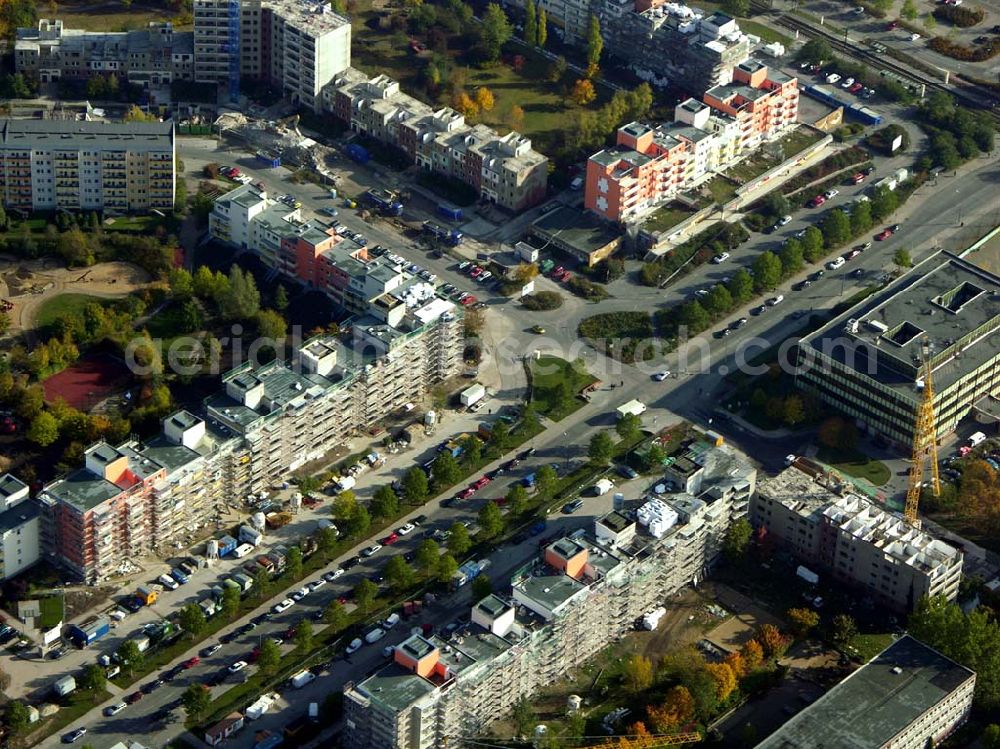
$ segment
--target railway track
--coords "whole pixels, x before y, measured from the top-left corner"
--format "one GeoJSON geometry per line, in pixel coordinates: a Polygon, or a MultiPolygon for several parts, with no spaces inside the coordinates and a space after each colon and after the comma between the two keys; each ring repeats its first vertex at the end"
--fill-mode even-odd
{"type": "MultiPolygon", "coordinates": [[[[770,16],[777,24],[814,38],[820,38],[827,42],[833,50],[878,69],[888,71],[904,79],[931,89],[948,93],[973,108],[987,112],[1000,125],[1000,94],[980,86],[962,81],[966,85],[954,85],[946,84],[927,73],[912,67],[908,67],[892,58],[860,45],[847,42],[838,34],[830,32],[793,16],[782,13],[770,16]]],[[[751,4],[754,10],[760,13],[767,13],[770,9],[764,4],[757,2],[751,4]]]]}

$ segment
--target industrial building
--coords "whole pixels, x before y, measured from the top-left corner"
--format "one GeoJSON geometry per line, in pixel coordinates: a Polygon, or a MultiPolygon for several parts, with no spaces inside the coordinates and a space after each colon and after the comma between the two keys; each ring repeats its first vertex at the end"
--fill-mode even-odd
{"type": "Polygon", "coordinates": [[[750,521],[754,527],[766,531],[766,537],[789,551],[811,569],[847,585],[859,588],[877,604],[897,611],[910,612],[922,597],[942,596],[952,601],[957,597],[964,559],[962,551],[909,524],[900,516],[882,509],[855,493],[852,486],[831,473],[813,469],[799,461],[776,476],[762,479],[750,504],[750,521]]]}
{"type": "Polygon", "coordinates": [[[0,199],[5,207],[26,212],[45,210],[98,210],[114,213],[142,212],[154,209],[172,210],[175,196],[175,148],[173,122],[133,122],[125,123],[84,122],[68,120],[28,120],[0,119],[0,199]]]}
{"type": "Polygon", "coordinates": [[[116,32],[64,28],[63,21],[56,19],[40,19],[35,28],[18,28],[14,47],[15,71],[42,83],[64,80],[86,81],[96,75],[117,75],[120,81],[149,88],[194,78],[194,32],[176,32],[170,22],[150,22],[144,29],[116,32]]]}
{"type": "Polygon", "coordinates": [[[884,437],[908,450],[913,443],[916,409],[923,396],[922,362],[925,346],[929,346],[938,437],[946,435],[981,402],[1000,394],[1000,277],[954,254],[944,251],[928,258],[915,268],[799,341],[796,385],[856,421],[861,430],[884,437]]]}
{"type": "Polygon", "coordinates": [[[378,141],[397,148],[413,162],[425,169],[460,180],[472,186],[483,199],[512,211],[522,211],[542,201],[547,193],[548,158],[533,149],[530,139],[516,132],[501,136],[485,125],[469,125],[461,114],[447,107],[437,110],[402,92],[398,82],[384,75],[371,78],[356,69],[350,68],[339,73],[323,92],[323,108],[348,125],[353,132],[362,133],[378,141]]]}
{"type": "Polygon", "coordinates": [[[335,75],[350,65],[351,28],[349,20],[333,12],[330,3],[307,0],[193,0],[195,81],[226,84],[234,101],[238,96],[241,77],[268,82],[280,87],[291,100],[315,111],[320,109],[320,91],[335,75]]]}
{"type": "Polygon", "coordinates": [[[616,511],[596,521],[592,531],[583,529],[545,544],[539,557],[515,573],[508,593],[489,596],[472,607],[470,619],[447,638],[414,634],[394,650],[393,663],[360,682],[345,685],[344,746],[353,749],[427,749],[444,745],[446,737],[477,735],[519,702],[583,663],[682,587],[703,578],[717,558],[729,522],[745,515],[748,499],[754,490],[756,470],[732,449],[695,440],[681,448],[675,457],[684,457],[694,465],[696,495],[680,493],[647,502],[634,517],[616,511]]]}
{"type": "Polygon", "coordinates": [[[757,749],[922,749],[939,745],[969,717],[977,674],[908,635],[904,635],[826,694],[797,714],[769,737],[757,745],[757,749]]]}
{"type": "Polygon", "coordinates": [[[733,83],[715,86],[704,93],[703,102],[687,99],[676,106],[674,122],[654,127],[634,121],[618,129],[616,145],[592,155],[588,161],[585,185],[585,207],[603,218],[617,222],[625,222],[639,218],[748,155],[764,143],[787,133],[797,122],[799,94],[797,80],[752,59],[746,59],[733,68],[733,83]]]}

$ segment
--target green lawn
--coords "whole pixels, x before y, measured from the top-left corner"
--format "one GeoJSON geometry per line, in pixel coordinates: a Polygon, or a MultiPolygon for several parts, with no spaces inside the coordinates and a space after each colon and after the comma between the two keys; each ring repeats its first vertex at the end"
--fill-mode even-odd
{"type": "Polygon", "coordinates": [[[92,0],[61,0],[58,4],[58,12],[56,16],[50,16],[42,11],[51,6],[39,5],[39,14],[47,17],[57,17],[64,22],[65,28],[80,29],[95,31],[124,31],[144,28],[151,21],[173,21],[175,30],[185,30],[191,28],[190,15],[186,18],[180,17],[178,13],[171,12],[161,0],[134,0],[127,9],[123,3],[103,3],[92,0]]]}
{"type": "Polygon", "coordinates": [[[29,743],[20,745],[35,746],[43,739],[59,732],[78,719],[112,695],[103,688],[98,694],[88,690],[78,689],[60,700],[61,708],[56,714],[35,724],[34,730],[25,739],[31,739],[29,743]]]}
{"type": "Polygon", "coordinates": [[[660,232],[665,231],[675,226],[691,216],[694,212],[686,206],[679,203],[670,203],[659,208],[645,220],[643,228],[652,232],[660,232]]]}
{"type": "Polygon", "coordinates": [[[848,644],[845,649],[862,660],[862,662],[868,662],[892,643],[894,639],[892,635],[888,633],[880,634],[859,634],[854,636],[848,644]]]}
{"type": "Polygon", "coordinates": [[[724,204],[733,199],[736,195],[736,185],[723,175],[718,175],[704,185],[715,202],[719,204],[724,204]]]}
{"type": "Polygon", "coordinates": [[[775,30],[770,27],[758,22],[746,19],[739,19],[738,22],[742,31],[749,34],[757,36],[766,42],[778,42],[790,48],[794,41],[792,38],[775,30]]]}
{"type": "Polygon", "coordinates": [[[583,403],[575,396],[585,387],[597,380],[586,371],[581,360],[571,362],[552,356],[543,356],[530,363],[532,391],[531,397],[540,413],[555,421],[560,420],[580,407],[583,403]],[[563,382],[567,387],[563,392],[568,394],[568,398],[560,400],[559,394],[563,382]]]}
{"type": "Polygon", "coordinates": [[[64,600],[61,594],[51,596],[39,599],[40,618],[39,616],[39,627],[45,630],[52,628],[64,620],[64,600]]]}
{"type": "Polygon", "coordinates": [[[88,304],[94,303],[103,304],[105,300],[99,297],[85,294],[73,293],[65,293],[53,297],[42,304],[39,309],[36,318],[36,326],[40,328],[50,325],[58,318],[70,315],[82,315],[83,311],[88,304]]]}
{"type": "Polygon", "coordinates": [[[866,480],[876,486],[882,485],[889,481],[891,474],[889,469],[884,463],[872,459],[857,451],[836,451],[822,446],[818,452],[817,457],[820,461],[828,464],[835,469],[849,476],[866,480]]]}

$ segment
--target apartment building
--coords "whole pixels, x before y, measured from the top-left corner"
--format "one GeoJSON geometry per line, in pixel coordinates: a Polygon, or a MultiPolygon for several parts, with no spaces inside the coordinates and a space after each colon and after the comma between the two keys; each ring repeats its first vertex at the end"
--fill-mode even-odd
{"type": "Polygon", "coordinates": [[[814,749],[821,746],[827,749],[922,749],[939,745],[968,719],[972,706],[977,674],[908,635],[904,635],[861,668],[854,672],[819,699],[798,713],[769,737],[757,745],[757,749],[814,749]]]}
{"type": "Polygon", "coordinates": [[[1,119],[0,124],[0,200],[6,208],[29,212],[44,210],[100,210],[117,213],[140,212],[154,209],[173,210],[175,188],[175,148],[173,123],[113,123],[54,120],[25,120],[1,119]]]}
{"type": "Polygon", "coordinates": [[[796,464],[777,475],[760,481],[750,505],[750,521],[757,528],[765,530],[768,537],[787,549],[811,569],[847,585],[858,587],[879,605],[901,612],[910,612],[922,597],[943,596],[951,601],[957,597],[963,564],[964,553],[945,542],[906,523],[901,516],[883,510],[821,471],[796,464]]]}
{"type": "Polygon", "coordinates": [[[287,96],[306,107],[319,112],[321,90],[335,75],[350,65],[351,26],[349,20],[333,12],[330,3],[307,0],[194,0],[195,79],[201,82],[224,83],[237,93],[240,77],[266,81],[281,87],[287,96]]]}
{"type": "Polygon", "coordinates": [[[702,103],[690,98],[676,105],[674,122],[654,127],[634,121],[618,129],[616,146],[596,153],[588,161],[585,186],[585,207],[610,221],[625,222],[636,219],[698,184],[750,153],[764,142],[782,135],[797,122],[799,92],[796,80],[778,71],[771,71],[759,61],[747,59],[733,69],[734,83],[714,87],[705,93],[702,103]]]}
{"type": "Polygon", "coordinates": [[[643,79],[680,86],[690,92],[699,92],[731,82],[733,68],[751,54],[753,43],[733,18],[719,12],[706,16],[690,6],[675,3],[644,0],[600,0],[598,11],[605,43],[604,55],[622,63],[643,79]]]}
{"type": "Polygon", "coordinates": [[[530,139],[513,131],[502,137],[484,125],[468,125],[461,114],[447,107],[436,110],[401,91],[399,83],[384,75],[369,78],[356,69],[349,68],[338,74],[322,92],[323,108],[348,125],[352,130],[399,149],[412,161],[427,170],[463,181],[473,187],[481,198],[511,211],[521,211],[541,201],[547,193],[548,159],[533,149],[530,139]]]}
{"type": "Polygon", "coordinates": [[[36,563],[40,559],[41,537],[39,504],[29,497],[29,486],[9,473],[0,477],[0,581],[9,579],[36,563]]]}
{"type": "Polygon", "coordinates": [[[726,529],[733,519],[744,515],[755,481],[755,469],[731,449],[694,441],[677,453],[695,463],[702,486],[698,496],[680,494],[645,504],[634,519],[616,511],[598,520],[591,531],[582,529],[546,544],[538,558],[515,573],[508,593],[489,596],[473,606],[469,618],[449,637],[413,635],[395,649],[392,664],[359,682],[345,685],[345,747],[352,749],[428,749],[444,745],[446,738],[482,734],[489,724],[509,712],[518,701],[528,697],[594,655],[610,641],[633,627],[636,620],[685,585],[703,577],[718,555],[726,529]]]}
{"type": "Polygon", "coordinates": [[[14,47],[15,71],[43,83],[64,80],[86,80],[96,75],[116,75],[123,81],[147,88],[194,79],[194,32],[176,32],[170,22],[151,22],[143,29],[121,32],[101,32],[64,28],[63,21],[56,19],[40,19],[35,28],[18,28],[14,47]]]}
{"type": "Polygon", "coordinates": [[[923,398],[923,358],[926,352],[932,367],[935,418],[939,437],[948,434],[981,402],[987,403],[1000,393],[1000,351],[992,334],[1000,324],[1000,277],[956,255],[944,252],[931,256],[904,275],[798,342],[798,386],[854,420],[862,430],[885,437],[905,449],[912,447],[917,405],[923,398]]]}

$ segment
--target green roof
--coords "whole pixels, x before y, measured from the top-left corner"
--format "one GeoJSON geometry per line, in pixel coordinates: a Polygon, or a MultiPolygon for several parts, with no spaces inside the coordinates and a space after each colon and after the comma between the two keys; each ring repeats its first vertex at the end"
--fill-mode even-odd
{"type": "Polygon", "coordinates": [[[356,687],[357,692],[368,697],[373,701],[385,706],[395,712],[401,711],[422,697],[437,689],[434,684],[397,664],[393,663],[377,672],[356,687]]]}

